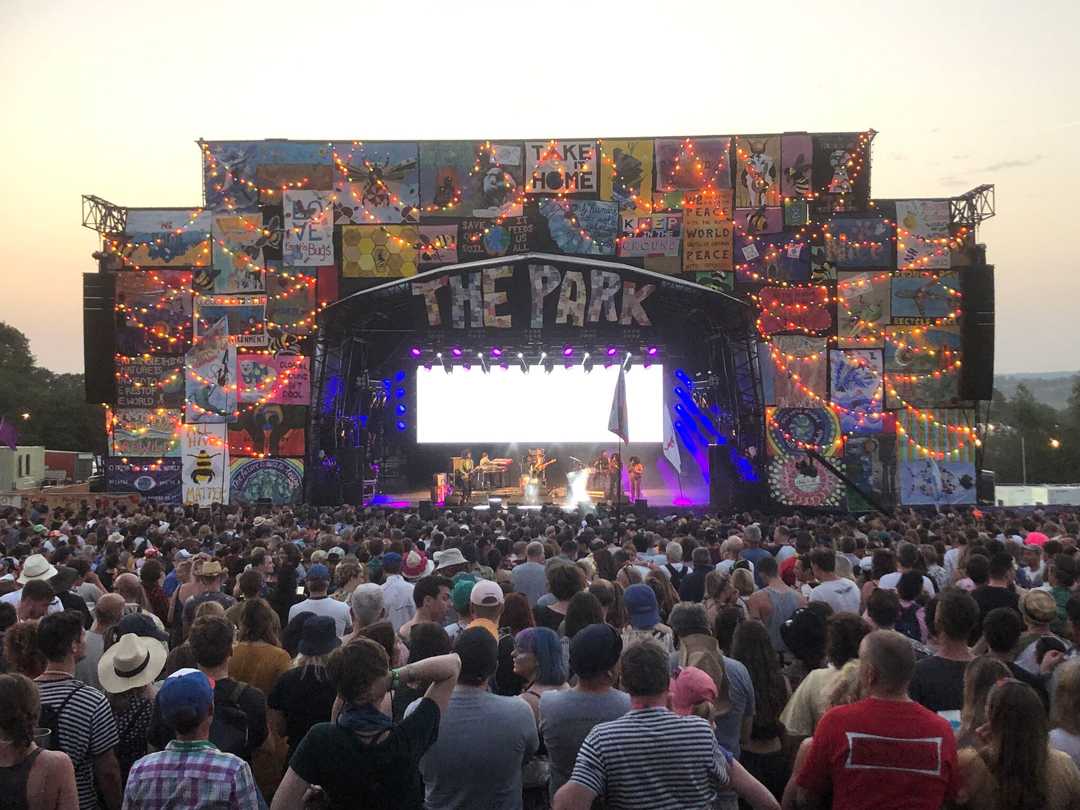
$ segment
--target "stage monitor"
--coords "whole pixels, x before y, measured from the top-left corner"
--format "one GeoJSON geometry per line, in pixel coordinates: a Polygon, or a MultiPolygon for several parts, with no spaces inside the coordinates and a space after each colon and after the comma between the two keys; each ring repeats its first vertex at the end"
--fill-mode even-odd
{"type": "MultiPolygon", "coordinates": [[[[417,443],[564,444],[614,444],[619,441],[608,429],[613,396],[619,374],[618,367],[595,366],[588,374],[580,364],[567,368],[557,363],[549,374],[540,366],[532,366],[527,374],[515,365],[507,369],[495,365],[486,375],[477,365],[466,371],[461,365],[448,375],[441,366],[417,368],[417,443]]],[[[625,375],[630,443],[659,443],[663,441],[663,369],[661,365],[635,366],[625,375]]]]}

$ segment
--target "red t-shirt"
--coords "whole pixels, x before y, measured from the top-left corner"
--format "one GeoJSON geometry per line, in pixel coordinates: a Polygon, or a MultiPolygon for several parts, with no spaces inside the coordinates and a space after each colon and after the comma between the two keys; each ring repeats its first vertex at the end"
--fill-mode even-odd
{"type": "Polygon", "coordinates": [[[810,752],[797,778],[797,785],[814,794],[823,795],[832,790],[833,806],[853,810],[937,810],[945,800],[956,796],[959,778],[955,740],[951,727],[947,721],[913,701],[891,701],[869,698],[850,705],[832,708],[822,717],[815,730],[810,752]]]}

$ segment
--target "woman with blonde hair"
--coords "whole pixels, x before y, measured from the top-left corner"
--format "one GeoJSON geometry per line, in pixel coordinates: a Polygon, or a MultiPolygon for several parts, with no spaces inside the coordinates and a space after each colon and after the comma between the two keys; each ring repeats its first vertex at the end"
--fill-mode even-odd
{"type": "Polygon", "coordinates": [[[1011,673],[1006,665],[999,660],[983,656],[975,659],[968,664],[965,670],[963,685],[963,704],[961,710],[961,726],[956,735],[957,748],[974,747],[979,743],[978,730],[986,723],[986,714],[987,698],[991,690],[1000,681],[1011,677],[1011,673]]]}
{"type": "Polygon", "coordinates": [[[1068,754],[1079,767],[1080,765],[1080,658],[1061,665],[1055,676],[1057,681],[1054,693],[1054,708],[1052,717],[1053,727],[1049,736],[1051,747],[1068,754]]]}
{"type": "Polygon", "coordinates": [[[748,597],[754,592],[755,588],[754,576],[747,568],[735,568],[731,574],[731,583],[738,595],[736,600],[738,605],[742,610],[744,616],[749,615],[748,597]]]}
{"type": "Polygon", "coordinates": [[[1080,771],[1067,753],[1049,747],[1047,719],[1040,698],[1030,686],[1013,679],[1007,679],[995,686],[988,696],[986,710],[987,723],[977,732],[983,743],[975,748],[964,748],[957,753],[964,788],[960,802],[981,810],[1063,810],[1080,807],[1080,771]]]}
{"type": "Polygon", "coordinates": [[[735,604],[738,598],[738,592],[731,586],[730,575],[714,570],[706,574],[704,585],[705,594],[703,602],[706,609],[710,625],[714,624],[720,611],[725,607],[735,604]]]}
{"type": "Polygon", "coordinates": [[[348,603],[355,588],[367,582],[366,569],[361,563],[351,558],[344,558],[336,567],[334,571],[334,578],[336,589],[332,595],[332,599],[348,603]]]}
{"type": "Polygon", "coordinates": [[[329,677],[326,667],[329,656],[340,644],[333,618],[310,614],[302,627],[298,653],[291,668],[280,676],[267,696],[268,724],[273,732],[288,742],[288,754],[290,758],[308,730],[317,723],[329,721],[336,694],[335,688],[329,677]]]}

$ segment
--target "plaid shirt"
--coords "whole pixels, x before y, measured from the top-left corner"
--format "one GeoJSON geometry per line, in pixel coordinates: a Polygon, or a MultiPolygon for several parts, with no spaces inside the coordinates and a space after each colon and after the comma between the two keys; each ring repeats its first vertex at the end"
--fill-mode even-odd
{"type": "Polygon", "coordinates": [[[173,740],[165,750],[142,757],[132,766],[124,796],[123,810],[258,810],[262,805],[248,764],[238,757],[220,751],[208,740],[190,741],[173,740]]]}

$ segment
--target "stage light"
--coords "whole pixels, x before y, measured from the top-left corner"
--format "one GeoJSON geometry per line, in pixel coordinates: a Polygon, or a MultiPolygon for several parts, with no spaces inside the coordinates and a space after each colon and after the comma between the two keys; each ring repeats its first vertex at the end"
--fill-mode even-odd
{"type": "Polygon", "coordinates": [[[422,353],[420,347],[412,347],[410,350],[410,355],[415,358],[419,358],[422,353]]]}
{"type": "Polygon", "coordinates": [[[403,403],[401,403],[396,406],[396,413],[400,416],[405,414],[407,409],[403,403]]]}
{"type": "Polygon", "coordinates": [[[454,347],[451,351],[452,356],[459,359],[463,354],[463,350],[458,347],[454,347]]]}
{"type": "Polygon", "coordinates": [[[442,352],[437,352],[436,355],[437,358],[443,366],[445,373],[452,374],[453,369],[451,364],[448,360],[444,358],[442,352]]]}
{"type": "Polygon", "coordinates": [[[400,383],[406,379],[406,374],[404,370],[399,370],[395,375],[395,381],[400,383]]]}
{"type": "Polygon", "coordinates": [[[625,372],[629,372],[631,368],[631,362],[632,354],[628,351],[624,359],[623,364],[623,369],[625,372]]]}
{"type": "Polygon", "coordinates": [[[572,356],[574,349],[568,345],[563,348],[563,356],[568,358],[572,356]]]}
{"type": "Polygon", "coordinates": [[[649,346],[646,351],[647,356],[652,357],[656,356],[658,352],[658,348],[655,346],[649,346]]]}
{"type": "Polygon", "coordinates": [[[403,420],[399,419],[396,423],[396,427],[399,432],[404,432],[407,428],[407,423],[403,420]]]}
{"type": "Polygon", "coordinates": [[[502,357],[503,353],[502,349],[498,347],[493,347],[491,351],[492,357],[498,358],[502,357]]]}
{"type": "Polygon", "coordinates": [[[406,390],[402,387],[398,387],[395,391],[395,397],[398,399],[403,399],[406,394],[406,390]]]}
{"type": "Polygon", "coordinates": [[[613,346],[608,346],[605,354],[609,357],[614,357],[617,352],[616,348],[613,346]]]}
{"type": "Polygon", "coordinates": [[[589,352],[585,352],[583,356],[582,363],[583,368],[586,373],[590,373],[593,368],[593,363],[589,352]]]}
{"type": "Polygon", "coordinates": [[[524,354],[520,351],[517,355],[519,365],[523,373],[528,373],[529,369],[528,365],[524,358],[524,354]]]}
{"type": "Polygon", "coordinates": [[[477,357],[480,363],[482,370],[485,374],[489,373],[489,367],[484,356],[483,352],[478,352],[477,357]]]}

